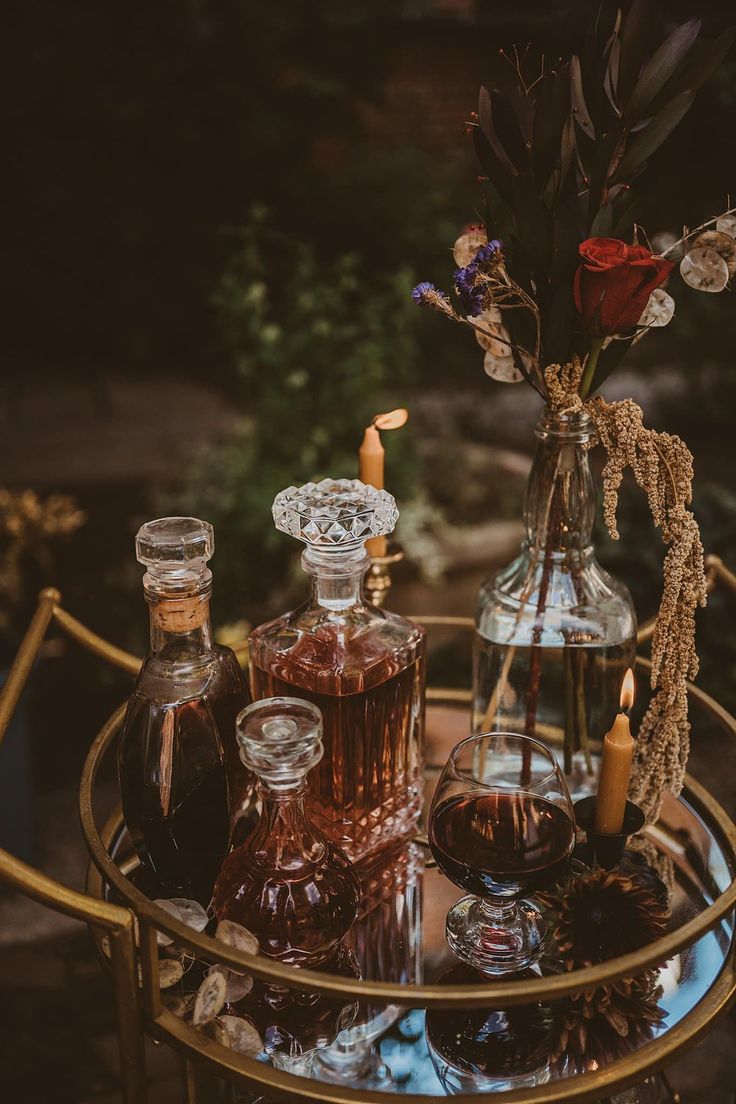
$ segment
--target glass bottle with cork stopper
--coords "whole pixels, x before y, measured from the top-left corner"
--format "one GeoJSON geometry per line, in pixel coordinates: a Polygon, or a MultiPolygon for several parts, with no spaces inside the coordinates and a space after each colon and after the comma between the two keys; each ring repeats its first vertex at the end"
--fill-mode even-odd
{"type": "Polygon", "coordinates": [[[239,714],[237,728],[243,762],[256,777],[263,810],[257,826],[245,842],[229,854],[218,876],[213,903],[218,919],[238,922],[257,936],[261,953],[291,965],[317,967],[331,960],[358,913],[359,881],[347,857],[312,823],[306,813],[307,775],[322,759],[322,720],[319,709],[308,701],[285,697],[275,697],[254,702],[239,714]]]}
{"type": "Polygon", "coordinates": [[[277,528],[306,543],[301,565],[312,578],[312,597],[301,607],[255,629],[250,638],[250,668],[253,697],[296,694],[315,703],[324,716],[324,758],[311,777],[307,803],[309,814],[324,833],[354,861],[372,860],[381,849],[412,833],[421,808],[423,755],[425,632],[420,626],[366,602],[362,581],[371,562],[364,542],[391,532],[399,515],[392,495],[356,480],[329,480],[286,489],[276,497],[272,511],[277,528]]]}
{"type": "Polygon", "coordinates": [[[206,564],[215,551],[212,525],[199,519],[174,517],[147,522],[136,535],[136,558],[148,568],[143,581],[150,614],[150,651],[143,664],[129,700],[119,747],[118,768],[125,822],[142,863],[144,884],[156,896],[186,896],[207,905],[219,866],[227,853],[232,811],[237,818],[248,796],[249,782],[238,756],[234,730],[236,714],[250,699],[238,659],[230,649],[213,643],[209,609],[213,576],[206,564]]]}

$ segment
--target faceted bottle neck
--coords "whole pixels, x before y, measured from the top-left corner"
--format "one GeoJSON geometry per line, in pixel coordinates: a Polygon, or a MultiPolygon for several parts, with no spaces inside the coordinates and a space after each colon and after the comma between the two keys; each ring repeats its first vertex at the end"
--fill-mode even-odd
{"type": "Polygon", "coordinates": [[[537,447],[526,490],[524,513],[527,546],[531,555],[536,556],[585,552],[590,546],[595,513],[594,487],[588,460],[588,451],[596,438],[593,422],[587,414],[581,412],[562,414],[545,407],[536,429],[537,447]]]}
{"type": "Polygon", "coordinates": [[[283,871],[295,870],[306,862],[310,864],[321,860],[325,852],[325,843],[308,819],[305,809],[306,784],[303,777],[295,779],[294,789],[275,789],[259,778],[257,789],[262,800],[262,811],[260,820],[252,839],[246,842],[245,846],[262,854],[274,868],[283,871]]]}
{"type": "Polygon", "coordinates": [[[200,594],[166,597],[159,593],[153,594],[146,587],[146,597],[149,603],[150,623],[150,651],[172,662],[186,662],[212,651],[212,635],[209,603],[210,591],[200,594]]]}
{"type": "Polygon", "coordinates": [[[319,548],[308,546],[302,556],[302,567],[312,578],[312,600],[314,604],[334,612],[344,611],[363,602],[363,579],[370,565],[370,558],[363,545],[331,549],[319,548]]]}

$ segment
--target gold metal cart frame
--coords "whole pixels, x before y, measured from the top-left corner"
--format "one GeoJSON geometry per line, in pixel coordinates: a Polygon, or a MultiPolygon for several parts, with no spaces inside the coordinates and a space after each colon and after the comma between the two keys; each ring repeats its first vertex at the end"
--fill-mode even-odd
{"type": "MultiPolygon", "coordinates": [[[[736,881],[688,923],[636,952],[566,975],[506,981],[451,989],[440,985],[402,986],[380,981],[360,981],[293,968],[231,949],[177,922],[137,891],[110,858],[109,849],[121,819],[118,812],[99,832],[92,813],[92,793],[96,774],[122,723],[123,705],[107,721],[92,744],[80,783],[80,812],[82,828],[94,865],[89,868],[86,895],[71,890],[0,849],[0,879],[37,902],[88,924],[98,942],[107,935],[117,1015],[124,1104],[147,1104],[144,1034],[170,1044],[185,1055],[187,1102],[194,1104],[196,1096],[193,1062],[205,1064],[221,1077],[234,1079],[281,1101],[317,1100],[337,1104],[389,1104],[391,1094],[343,1087],[294,1076],[224,1048],[162,1007],[158,982],[157,930],[165,931],[180,944],[205,957],[215,952],[219,962],[266,980],[330,996],[371,999],[407,1006],[479,1008],[500,997],[506,1006],[556,998],[645,971],[693,943],[736,909],[736,881]],[[119,891],[130,907],[114,905],[104,899],[104,881],[119,891]]],[[[736,964],[733,944],[721,973],[704,998],[673,1028],[647,1045],[644,1063],[638,1050],[615,1062],[615,1078],[609,1067],[577,1077],[500,1095],[504,1104],[519,1104],[523,1101],[589,1101],[637,1082],[647,1073],[666,1065],[703,1036],[736,996],[736,964]]],[[[69,637],[104,660],[135,676],[142,661],[93,633],[62,608],[60,592],[49,587],[40,593],[37,609],[17,654],[0,697],[0,743],[4,736],[50,624],[54,621],[69,637]]],[[[736,825],[705,789],[688,776],[684,790],[691,805],[705,817],[736,864],[736,825]]],[[[736,737],[736,719],[706,693],[690,684],[689,693],[731,737],[736,737]]],[[[720,582],[736,594],[736,576],[712,555],[706,561],[710,589],[720,582]]],[[[428,688],[429,704],[468,704],[470,691],[428,688]]],[[[427,628],[474,629],[472,620],[456,617],[418,617],[427,628]]],[[[460,1104],[476,1104],[496,1098],[497,1094],[464,1094],[456,1097],[460,1104]]],[[[431,1098],[415,1094],[401,1095],[406,1104],[425,1104],[431,1098]]],[[[640,628],[639,643],[648,640],[654,628],[652,622],[640,628]]],[[[650,662],[639,656],[637,666],[647,671],[650,662]]]]}

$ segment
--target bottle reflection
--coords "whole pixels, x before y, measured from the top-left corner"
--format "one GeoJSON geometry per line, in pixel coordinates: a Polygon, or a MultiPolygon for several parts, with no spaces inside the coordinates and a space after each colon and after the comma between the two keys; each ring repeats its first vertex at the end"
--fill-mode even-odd
{"type": "MultiPolygon", "coordinates": [[[[255,980],[250,992],[230,1008],[230,1014],[242,1016],[251,1021],[263,1040],[265,1053],[275,1067],[300,1076],[311,1077],[316,1056],[323,1049],[332,1045],[340,1033],[344,1032],[354,1021],[358,1008],[357,1002],[347,1002],[304,991],[289,989],[255,980]]],[[[334,960],[321,967],[328,972],[357,980],[361,975],[352,952],[347,947],[340,947],[334,960]]]]}
{"type": "MultiPolygon", "coordinates": [[[[552,1011],[539,1003],[502,1009],[497,1008],[428,1010],[426,1020],[426,1039],[434,1067],[445,1093],[453,1095],[475,1091],[480,1092],[504,1091],[541,1085],[550,1079],[549,1058],[553,1032],[552,1011]]],[[[439,983],[451,986],[480,984],[489,980],[483,974],[466,965],[456,965],[443,975],[439,983]]]]}
{"type": "MultiPolygon", "coordinates": [[[[345,941],[351,947],[363,978],[410,984],[420,983],[422,979],[421,932],[424,853],[418,845],[409,843],[380,866],[361,872],[361,898],[358,917],[345,941]]],[[[314,1068],[314,1076],[327,1081],[356,1084],[363,1088],[381,1088],[391,1085],[391,1075],[377,1051],[375,1042],[402,1015],[402,1009],[395,1005],[383,1005],[361,1002],[353,1025],[341,1032],[334,1045],[320,1052],[314,1068]]]]}

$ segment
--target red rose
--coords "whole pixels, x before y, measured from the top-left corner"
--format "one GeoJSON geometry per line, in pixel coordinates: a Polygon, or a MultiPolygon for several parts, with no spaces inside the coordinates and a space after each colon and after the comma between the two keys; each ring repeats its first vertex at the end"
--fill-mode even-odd
{"type": "Polygon", "coordinates": [[[637,324],[652,291],[665,281],[675,264],[639,245],[628,245],[622,241],[610,238],[590,238],[580,244],[579,251],[583,261],[575,275],[573,288],[575,304],[583,319],[587,332],[600,336],[619,334],[632,329],[637,324]]]}

